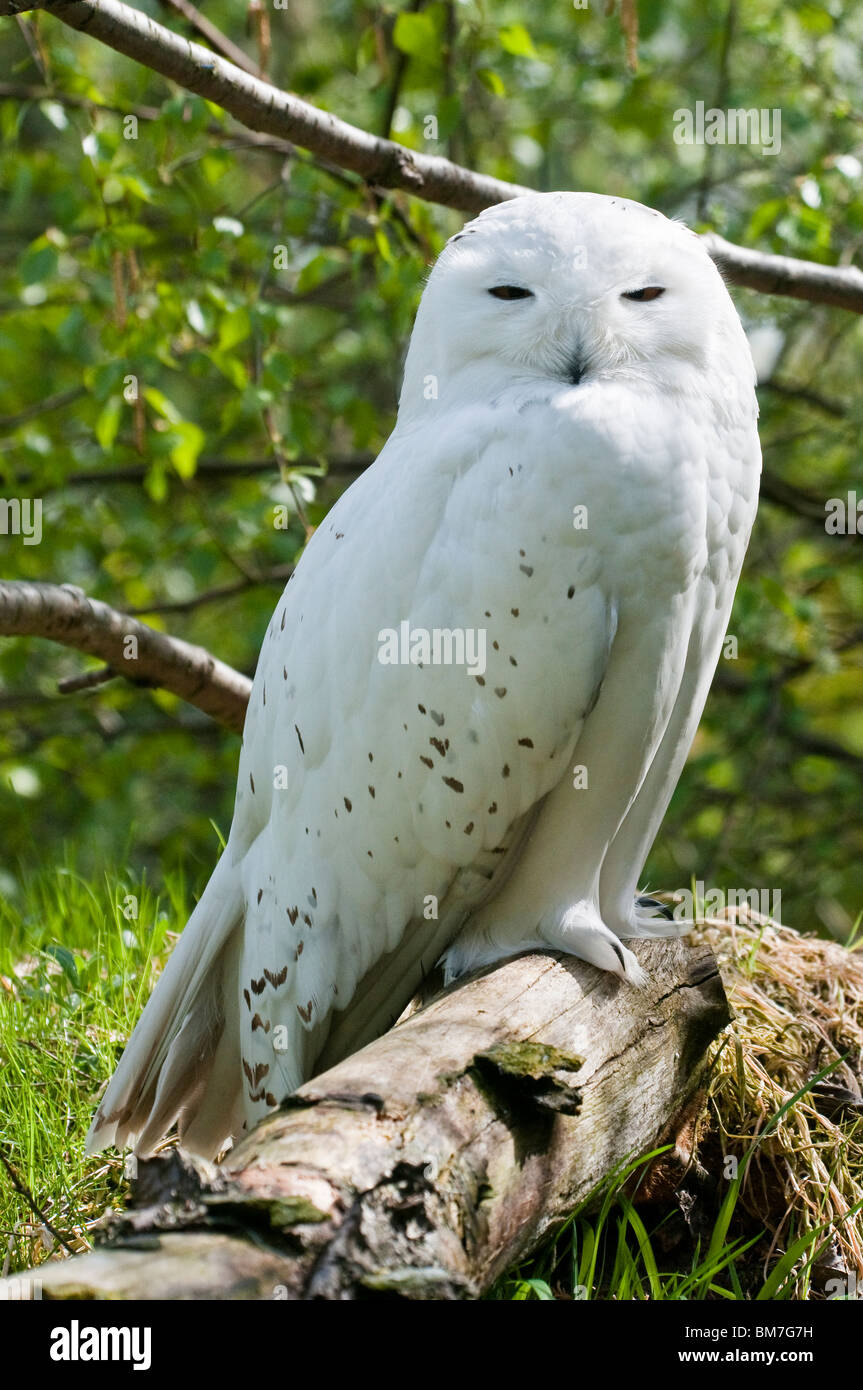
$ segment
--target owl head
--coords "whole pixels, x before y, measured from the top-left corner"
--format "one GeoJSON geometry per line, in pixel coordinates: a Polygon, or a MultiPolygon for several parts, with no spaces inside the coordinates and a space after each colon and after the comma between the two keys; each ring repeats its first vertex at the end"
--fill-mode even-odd
{"type": "Polygon", "coordinates": [[[653,391],[716,391],[719,403],[740,397],[753,407],[754,369],[742,326],[720,274],[698,237],[684,226],[637,202],[589,193],[558,192],[523,196],[488,208],[450,239],[429,276],[418,314],[407,362],[400,410],[411,412],[445,398],[450,407],[461,394],[504,390],[509,383],[545,382],[573,388],[614,377],[653,391]]]}

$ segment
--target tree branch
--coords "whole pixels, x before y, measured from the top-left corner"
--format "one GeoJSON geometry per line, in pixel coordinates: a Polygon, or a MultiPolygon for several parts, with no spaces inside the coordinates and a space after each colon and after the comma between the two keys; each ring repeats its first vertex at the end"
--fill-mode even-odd
{"type": "Polygon", "coordinates": [[[267,1298],[340,1301],[384,1297],[412,1300],[475,1300],[505,1270],[521,1259],[625,1160],[648,1152],[676,1134],[675,1119],[699,1086],[708,1045],[730,1018],[716,963],[707,946],[674,940],[634,943],[650,982],[639,992],[577,959],[548,954],[524,955],[458,984],[372,1043],[301,1087],[233,1149],[218,1170],[193,1163],[179,1150],[139,1162],[131,1209],[109,1223],[108,1242],[94,1253],[38,1267],[44,1299],[267,1298]]]}
{"type": "Polygon", "coordinates": [[[161,3],[182,17],[210,46],[214,50],[243,70],[255,76],[261,76],[259,67],[239,46],[235,44],[188,0],[161,0],[161,3]]]}
{"type": "Polygon", "coordinates": [[[211,655],[207,650],[160,632],[98,600],[87,598],[81,590],[68,585],[0,581],[0,636],[34,636],[46,638],[104,660],[116,674],[138,684],[162,687],[198,708],[229,729],[241,733],[251,686],[250,679],[211,655]]]}
{"type": "Polygon", "coordinates": [[[703,238],[709,253],[734,284],[767,293],[836,306],[863,315],[863,273],[855,267],[833,267],[786,256],[769,254],[734,245],[715,233],[707,233],[703,238]]]}
{"type": "MultiPolygon", "coordinates": [[[[424,154],[372,135],[244,71],[212,51],[182,37],[119,0],[0,0],[0,16],[14,16],[29,10],[42,10],[223,108],[247,128],[291,141],[380,187],[401,189],[426,200],[467,213],[476,213],[493,204],[534,190],[477,173],[442,157],[424,154]]],[[[704,237],[707,249],[733,283],[768,293],[836,306],[863,314],[863,272],[854,267],[832,267],[735,246],[712,232],[704,237]]]]}

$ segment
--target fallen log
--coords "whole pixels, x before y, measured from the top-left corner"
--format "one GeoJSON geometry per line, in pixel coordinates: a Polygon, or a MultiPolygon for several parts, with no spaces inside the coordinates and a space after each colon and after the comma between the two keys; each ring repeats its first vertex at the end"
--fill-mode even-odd
{"type": "Polygon", "coordinates": [[[627,1158],[650,1151],[697,1088],[708,1044],[730,1019],[715,959],[705,945],[665,940],[633,944],[651,982],[640,992],[578,960],[547,953],[520,957],[453,986],[372,1044],[309,1082],[241,1142],[217,1169],[173,1149],[139,1164],[129,1211],[108,1217],[104,1245],[92,1253],[39,1267],[43,1298],[55,1299],[259,1299],[348,1300],[384,1296],[417,1300],[476,1299],[504,1271],[526,1255],[627,1158]]]}

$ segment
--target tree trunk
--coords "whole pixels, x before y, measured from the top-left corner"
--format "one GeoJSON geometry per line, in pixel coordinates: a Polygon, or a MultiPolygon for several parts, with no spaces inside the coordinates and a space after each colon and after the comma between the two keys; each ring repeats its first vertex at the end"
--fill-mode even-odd
{"type": "Polygon", "coordinates": [[[477,1298],[512,1264],[526,1255],[619,1165],[655,1146],[696,1089],[706,1048],[730,1017],[714,957],[705,946],[665,940],[634,944],[651,982],[642,992],[573,958],[541,953],[520,957],[453,987],[361,1051],[308,1083],[233,1150],[218,1170],[174,1150],[139,1165],[130,1211],[108,1219],[106,1244],[94,1253],[39,1267],[44,1298],[357,1299],[378,1296],[444,1300],[477,1298]]]}

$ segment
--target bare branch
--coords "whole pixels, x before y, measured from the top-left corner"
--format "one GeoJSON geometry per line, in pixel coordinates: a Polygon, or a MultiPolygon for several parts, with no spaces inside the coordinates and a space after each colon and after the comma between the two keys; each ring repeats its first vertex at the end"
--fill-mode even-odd
{"type": "Polygon", "coordinates": [[[236,732],[241,732],[251,686],[250,679],[211,655],[206,649],[167,635],[86,595],[74,586],[22,582],[0,581],[0,636],[34,636],[46,638],[101,659],[117,674],[137,684],[156,686],[172,692],[236,732]],[[137,645],[134,659],[126,653],[137,645]]]}
{"type": "Polygon", "coordinates": [[[161,3],[179,15],[209,44],[212,49],[243,70],[255,76],[260,76],[260,70],[254,62],[239,46],[235,44],[188,0],[161,0],[161,3]]]}
{"type": "Polygon", "coordinates": [[[807,301],[833,305],[858,313],[863,313],[863,273],[855,267],[833,267],[789,257],[764,253],[734,245],[715,233],[709,233],[703,237],[710,255],[733,283],[765,293],[786,296],[807,301]]]}
{"type": "Polygon", "coordinates": [[[799,488],[787,483],[774,472],[765,468],[762,473],[760,490],[761,496],[809,520],[816,520],[823,531],[826,513],[824,500],[812,497],[799,488]]]}
{"type": "Polygon", "coordinates": [[[286,583],[293,571],[293,565],[281,565],[263,573],[256,578],[242,579],[232,584],[227,584],[194,594],[187,599],[153,603],[149,605],[129,610],[133,616],[158,613],[188,613],[199,607],[235,596],[252,588],[286,583]]]}
{"type": "Polygon", "coordinates": [[[758,383],[758,390],[765,390],[786,399],[797,401],[813,407],[835,418],[845,418],[848,413],[846,406],[840,402],[826,397],[804,386],[783,383],[770,379],[758,383]]]}
{"type": "Polygon", "coordinates": [[[0,417],[0,433],[8,433],[31,420],[49,412],[66,407],[86,394],[86,387],[80,386],[65,391],[49,397],[43,397],[35,403],[10,416],[0,417]]]}
{"type": "MultiPolygon", "coordinates": [[[[242,70],[216,53],[182,37],[119,0],[0,0],[0,16],[13,16],[28,10],[42,10],[218,105],[247,128],[290,141],[377,186],[403,190],[437,204],[468,213],[535,190],[474,172],[442,157],[424,154],[372,135],[242,70]]],[[[836,306],[863,314],[863,272],[854,267],[832,267],[735,246],[712,232],[704,238],[709,252],[732,282],[768,293],[836,306]]]]}
{"type": "MultiPolygon", "coordinates": [[[[51,491],[73,487],[94,485],[99,487],[109,484],[141,484],[149,472],[149,465],[142,464],[75,472],[56,484],[40,485],[40,496],[45,496],[51,491]]],[[[279,475],[278,463],[272,457],[247,460],[236,460],[206,457],[199,459],[193,479],[182,480],[187,484],[202,476],[219,478],[248,477],[270,473],[276,480],[279,475]]],[[[374,460],[373,454],[358,454],[326,461],[322,482],[333,476],[349,476],[363,472],[374,460]]],[[[291,470],[313,470],[321,467],[321,461],[316,459],[297,459],[290,462],[291,470]]],[[[23,485],[28,485],[35,480],[32,473],[16,474],[17,481],[23,485]]]]}

